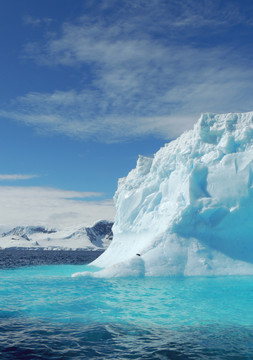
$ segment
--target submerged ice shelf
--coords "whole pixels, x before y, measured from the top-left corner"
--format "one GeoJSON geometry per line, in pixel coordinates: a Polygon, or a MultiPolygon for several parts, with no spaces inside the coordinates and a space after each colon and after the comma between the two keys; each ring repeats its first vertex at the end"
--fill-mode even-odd
{"type": "MultiPolygon", "coordinates": [[[[118,276],[205,275],[253,274],[253,112],[238,114],[203,114],[192,130],[184,133],[177,139],[167,144],[156,153],[153,158],[139,157],[136,168],[130,172],[126,178],[120,179],[115,197],[116,217],[113,229],[114,237],[110,246],[92,265],[104,268],[91,276],[118,276]]],[[[83,275],[89,275],[86,271],[83,275]]]]}

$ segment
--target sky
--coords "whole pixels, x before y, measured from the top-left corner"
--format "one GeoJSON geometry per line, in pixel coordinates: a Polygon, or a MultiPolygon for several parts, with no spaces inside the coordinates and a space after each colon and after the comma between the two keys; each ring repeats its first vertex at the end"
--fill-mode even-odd
{"type": "Polygon", "coordinates": [[[0,0],[0,42],[1,46],[0,71],[0,228],[21,225],[32,225],[65,226],[91,224],[100,219],[113,220],[115,212],[113,196],[117,188],[117,181],[135,167],[138,155],[151,156],[162,146],[193,126],[203,112],[219,113],[252,111],[253,77],[253,2],[249,0],[121,0],[35,0],[0,0]]]}

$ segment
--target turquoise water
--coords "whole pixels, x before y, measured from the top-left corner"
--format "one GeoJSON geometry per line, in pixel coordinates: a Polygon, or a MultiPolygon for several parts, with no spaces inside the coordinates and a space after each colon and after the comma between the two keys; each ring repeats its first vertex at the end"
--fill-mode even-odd
{"type": "Polygon", "coordinates": [[[253,277],[221,277],[163,278],[126,278],[104,279],[82,277],[78,278],[71,278],[72,273],[92,268],[82,265],[52,265],[0,270],[1,281],[0,292],[0,359],[42,359],[46,358],[59,359],[182,359],[206,358],[223,359],[253,359],[253,277]]]}

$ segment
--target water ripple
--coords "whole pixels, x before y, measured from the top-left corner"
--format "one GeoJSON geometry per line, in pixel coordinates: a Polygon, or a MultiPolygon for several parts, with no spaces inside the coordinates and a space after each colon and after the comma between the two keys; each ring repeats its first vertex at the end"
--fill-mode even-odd
{"type": "Polygon", "coordinates": [[[220,326],[182,327],[175,329],[154,326],[150,328],[145,328],[130,324],[93,324],[89,325],[75,324],[65,326],[38,321],[31,322],[26,319],[15,318],[15,321],[8,319],[1,319],[0,351],[1,359],[98,359],[171,359],[253,359],[253,337],[251,328],[234,327],[226,328],[220,326]]]}

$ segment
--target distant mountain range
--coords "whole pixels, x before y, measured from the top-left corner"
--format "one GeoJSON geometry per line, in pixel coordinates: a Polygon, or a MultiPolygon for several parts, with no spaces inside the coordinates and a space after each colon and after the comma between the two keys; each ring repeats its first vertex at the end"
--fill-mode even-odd
{"type": "Polygon", "coordinates": [[[55,250],[59,249],[64,250],[69,250],[84,249],[93,251],[94,250],[105,250],[109,245],[113,237],[112,230],[113,223],[105,220],[97,222],[93,227],[83,227],[79,228],[75,227],[70,227],[63,229],[48,228],[41,226],[22,226],[16,227],[11,230],[0,235],[0,248],[25,248],[29,249],[40,248],[47,250],[55,250]]]}

